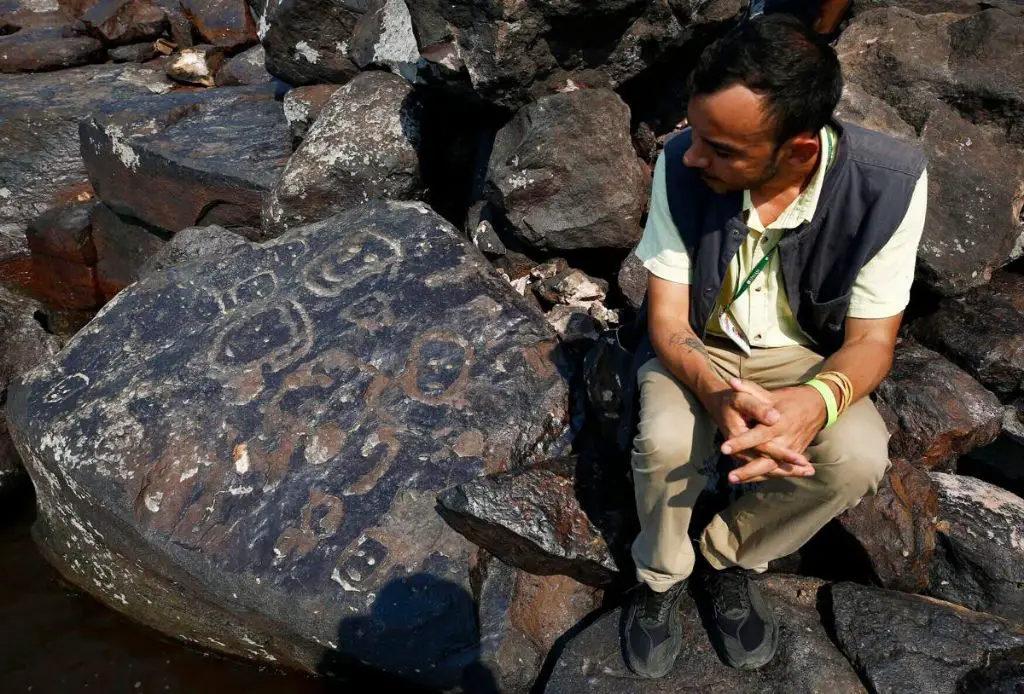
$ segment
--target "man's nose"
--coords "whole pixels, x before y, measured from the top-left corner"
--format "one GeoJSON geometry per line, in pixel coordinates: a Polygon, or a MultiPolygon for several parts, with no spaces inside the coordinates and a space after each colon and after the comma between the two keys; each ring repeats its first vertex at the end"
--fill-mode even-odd
{"type": "Polygon", "coordinates": [[[687,166],[693,168],[703,169],[707,168],[709,164],[709,159],[700,151],[698,144],[692,143],[690,147],[685,151],[683,158],[683,163],[687,166]]]}

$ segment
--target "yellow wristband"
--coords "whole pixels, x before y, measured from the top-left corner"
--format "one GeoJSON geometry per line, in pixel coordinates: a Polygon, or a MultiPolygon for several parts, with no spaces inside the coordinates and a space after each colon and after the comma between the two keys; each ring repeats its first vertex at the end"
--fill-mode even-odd
{"type": "Polygon", "coordinates": [[[827,415],[827,420],[824,429],[827,429],[833,425],[838,417],[838,409],[836,399],[834,394],[827,384],[817,379],[811,379],[804,384],[815,389],[821,396],[825,402],[827,415]]]}

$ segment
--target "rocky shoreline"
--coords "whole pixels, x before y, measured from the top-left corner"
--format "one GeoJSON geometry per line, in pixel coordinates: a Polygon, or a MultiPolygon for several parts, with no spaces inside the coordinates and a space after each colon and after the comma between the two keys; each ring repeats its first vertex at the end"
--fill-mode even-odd
{"type": "MultiPolygon", "coordinates": [[[[670,677],[656,683],[631,679],[618,654],[618,604],[633,579],[627,547],[636,530],[628,463],[617,434],[628,358],[615,331],[630,324],[645,291],[644,272],[631,252],[642,231],[653,164],[666,138],[683,126],[686,74],[700,50],[741,16],[742,0],[613,0],[548,3],[272,0],[0,0],[0,495],[28,473],[37,495],[36,543],[66,580],[137,622],[204,649],[335,678],[371,673],[450,692],[678,691],[700,681],[709,691],[1007,692],[1024,680],[1024,285],[1024,7],[1010,0],[857,1],[835,42],[847,81],[838,116],[918,143],[929,156],[929,208],[914,291],[892,372],[874,396],[890,430],[891,469],[881,489],[759,580],[776,605],[786,645],[771,667],[754,673],[728,670],[712,655],[693,604],[683,603],[691,640],[670,677]]],[[[707,513],[732,492],[714,470],[701,508],[707,513]]]]}

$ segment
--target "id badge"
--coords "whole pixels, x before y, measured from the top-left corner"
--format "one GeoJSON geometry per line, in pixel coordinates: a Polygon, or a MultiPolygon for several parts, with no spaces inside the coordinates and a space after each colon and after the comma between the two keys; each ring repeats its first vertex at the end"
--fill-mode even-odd
{"type": "Polygon", "coordinates": [[[739,348],[747,357],[751,356],[751,350],[747,339],[743,331],[740,327],[734,320],[728,311],[723,311],[719,313],[719,325],[724,334],[728,336],[739,348]]]}

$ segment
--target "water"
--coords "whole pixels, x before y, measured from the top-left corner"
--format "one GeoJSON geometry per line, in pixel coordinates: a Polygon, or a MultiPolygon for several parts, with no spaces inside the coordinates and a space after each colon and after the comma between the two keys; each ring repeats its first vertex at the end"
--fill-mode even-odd
{"type": "Polygon", "coordinates": [[[37,552],[29,533],[34,510],[31,499],[0,499],[0,691],[4,694],[226,694],[323,694],[331,690],[323,682],[307,676],[240,663],[190,649],[121,616],[88,597],[65,586],[57,574],[37,552]]]}

